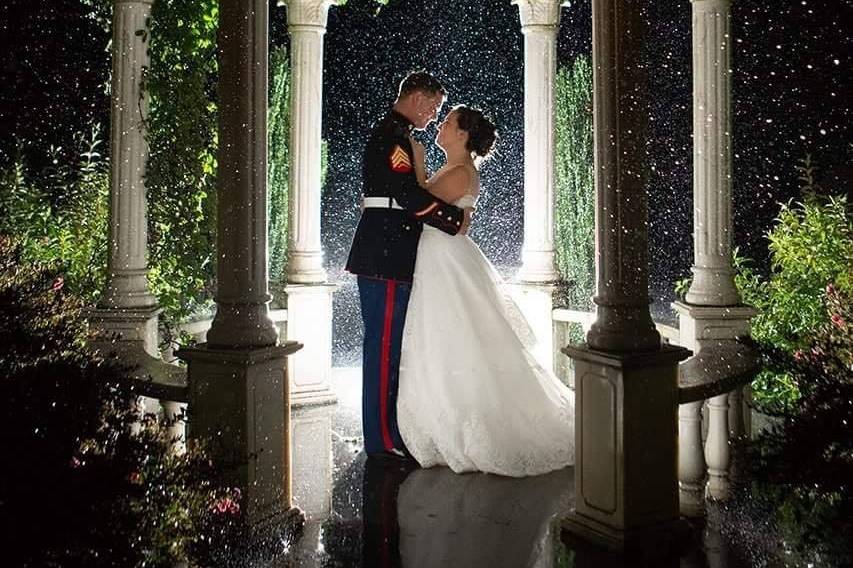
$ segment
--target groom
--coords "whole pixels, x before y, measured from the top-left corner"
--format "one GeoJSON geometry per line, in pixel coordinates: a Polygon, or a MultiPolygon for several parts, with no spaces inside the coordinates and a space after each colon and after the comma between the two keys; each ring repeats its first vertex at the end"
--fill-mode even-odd
{"type": "Polygon", "coordinates": [[[418,184],[413,164],[413,152],[409,136],[414,128],[421,130],[435,119],[446,98],[446,92],[439,81],[426,72],[412,72],[401,82],[397,99],[389,113],[373,128],[366,146],[363,161],[363,211],[353,241],[346,267],[348,271],[357,275],[362,315],[364,324],[362,420],[367,455],[409,456],[396,425],[396,405],[402,336],[420,234],[424,222],[449,234],[464,233],[470,220],[470,213],[435,198],[418,184]]]}

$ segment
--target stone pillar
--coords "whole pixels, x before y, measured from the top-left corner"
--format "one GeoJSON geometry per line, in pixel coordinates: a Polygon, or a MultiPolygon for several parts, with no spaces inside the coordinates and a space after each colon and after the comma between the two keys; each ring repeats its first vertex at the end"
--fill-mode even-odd
{"type": "Polygon", "coordinates": [[[663,346],[649,314],[647,282],[647,222],[645,196],[648,98],[643,52],[648,23],[641,3],[616,0],[593,0],[593,37],[596,219],[597,317],[587,336],[588,346],[563,348],[575,364],[576,422],[575,508],[564,525],[577,535],[612,548],[655,547],[658,542],[670,539],[679,519],[677,438],[678,362],[689,355],[682,347],[663,346]]]}
{"type": "MultiPolygon", "coordinates": [[[[693,280],[683,302],[677,302],[672,306],[678,311],[682,345],[698,353],[702,348],[735,341],[737,337],[749,335],[749,320],[756,313],[752,308],[740,305],[741,299],[735,286],[732,259],[732,206],[731,183],[732,177],[731,68],[732,46],[730,31],[731,0],[692,0],[694,187],[694,253],[693,280]]],[[[737,435],[743,430],[741,392],[739,388],[729,401],[727,394],[709,399],[709,427],[705,450],[709,476],[707,495],[722,500],[728,494],[729,458],[729,402],[733,404],[732,423],[737,435]]]]}
{"type": "Polygon", "coordinates": [[[731,183],[732,179],[731,124],[731,63],[730,0],[692,0],[693,89],[694,187],[694,254],[693,279],[685,301],[693,305],[730,306],[740,304],[740,298],[734,284],[732,262],[732,212],[731,183]]]}
{"type": "Polygon", "coordinates": [[[283,291],[285,298],[278,299],[287,309],[286,338],[304,343],[305,348],[291,358],[288,368],[294,406],[334,403],[336,398],[330,387],[332,347],[332,309],[335,286],[328,284],[323,262],[321,238],[321,162],[323,47],[328,11],[337,0],[286,0],[288,25],[291,41],[291,98],[289,232],[287,284],[283,291]]]}
{"type": "Polygon", "coordinates": [[[326,283],[327,277],[323,264],[321,237],[321,142],[322,120],[323,39],[326,29],[328,10],[337,0],[286,0],[291,62],[290,141],[290,203],[289,245],[287,275],[288,282],[296,284],[326,283]]]}
{"type": "Polygon", "coordinates": [[[268,78],[268,5],[260,0],[224,0],[220,8],[219,48],[220,52],[219,121],[217,236],[217,313],[207,334],[208,346],[220,348],[246,348],[270,346],[277,344],[277,331],[269,316],[267,249],[267,100],[268,78]]]}
{"type": "Polygon", "coordinates": [[[278,346],[278,334],[269,316],[266,248],[267,232],[267,138],[268,0],[221,0],[219,12],[219,127],[217,237],[217,311],[205,344],[177,352],[188,364],[189,406],[188,439],[207,439],[220,473],[243,491],[248,522],[256,528],[271,520],[300,524],[303,516],[291,503],[290,403],[285,358],[302,347],[294,341],[278,346]]]}
{"type": "Polygon", "coordinates": [[[513,4],[518,5],[524,41],[524,155],[524,238],[522,252],[522,265],[517,277],[519,281],[528,283],[553,282],[559,279],[555,264],[554,231],[554,84],[556,72],[556,46],[562,0],[513,0],[513,4]]]}
{"type": "Polygon", "coordinates": [[[594,160],[596,200],[596,294],[597,316],[587,336],[590,348],[605,351],[658,350],[662,342],[649,313],[648,280],[648,242],[646,188],[646,123],[648,116],[646,68],[641,58],[644,47],[640,6],[633,3],[624,6],[603,0],[593,3],[594,160]]]}
{"type": "Polygon", "coordinates": [[[144,122],[147,117],[148,97],[142,86],[143,69],[149,66],[148,45],[149,33],[148,22],[153,0],[115,0],[113,18],[110,145],[111,151],[110,208],[108,268],[106,286],[97,308],[90,313],[92,324],[106,332],[120,334],[122,341],[136,345],[150,355],[158,356],[157,317],[159,310],[155,297],[147,289],[147,229],[145,171],[148,154],[144,122]]]}
{"type": "Polygon", "coordinates": [[[515,300],[537,337],[536,359],[546,368],[553,369],[553,324],[552,320],[554,283],[559,279],[555,261],[554,234],[554,84],[556,72],[556,46],[563,0],[512,0],[518,7],[524,42],[524,148],[525,152],[524,175],[524,232],[522,252],[522,264],[512,288],[515,300]]]}

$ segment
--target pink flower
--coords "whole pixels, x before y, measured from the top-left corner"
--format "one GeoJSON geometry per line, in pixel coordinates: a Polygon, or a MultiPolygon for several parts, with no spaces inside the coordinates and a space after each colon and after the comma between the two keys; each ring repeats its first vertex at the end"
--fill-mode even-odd
{"type": "Polygon", "coordinates": [[[834,325],[839,328],[843,328],[846,322],[845,321],[841,316],[837,314],[833,314],[831,317],[831,320],[834,325]]]}
{"type": "Polygon", "coordinates": [[[55,292],[60,290],[63,288],[64,284],[64,278],[61,276],[57,276],[53,281],[51,285],[50,290],[55,292]]]}
{"type": "Polygon", "coordinates": [[[139,472],[131,472],[128,476],[128,481],[133,484],[140,484],[141,482],[141,476],[139,472]]]}
{"type": "Polygon", "coordinates": [[[802,350],[798,350],[794,352],[793,356],[796,361],[802,361],[804,358],[804,354],[802,350]]]}
{"type": "Polygon", "coordinates": [[[82,463],[76,456],[73,456],[70,461],[70,466],[75,469],[81,467],[82,463]]]}

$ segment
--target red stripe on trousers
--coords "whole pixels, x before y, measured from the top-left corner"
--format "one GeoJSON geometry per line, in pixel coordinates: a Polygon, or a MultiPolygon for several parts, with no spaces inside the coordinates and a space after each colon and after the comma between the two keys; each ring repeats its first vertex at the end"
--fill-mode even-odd
{"type": "Polygon", "coordinates": [[[386,450],[391,450],[394,446],[388,427],[387,413],[388,411],[387,406],[389,381],[391,346],[391,337],[396,280],[388,280],[386,290],[385,315],[383,329],[380,368],[380,415],[381,429],[383,440],[386,450]]]}

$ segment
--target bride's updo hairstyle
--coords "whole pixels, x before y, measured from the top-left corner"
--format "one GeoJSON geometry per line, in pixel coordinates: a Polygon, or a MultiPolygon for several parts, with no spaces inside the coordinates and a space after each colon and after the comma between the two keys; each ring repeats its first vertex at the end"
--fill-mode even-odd
{"type": "Polygon", "coordinates": [[[481,110],[468,107],[464,105],[460,105],[453,108],[452,112],[456,113],[458,127],[468,133],[467,150],[474,154],[478,163],[490,157],[498,138],[496,127],[484,114],[481,110]]]}

